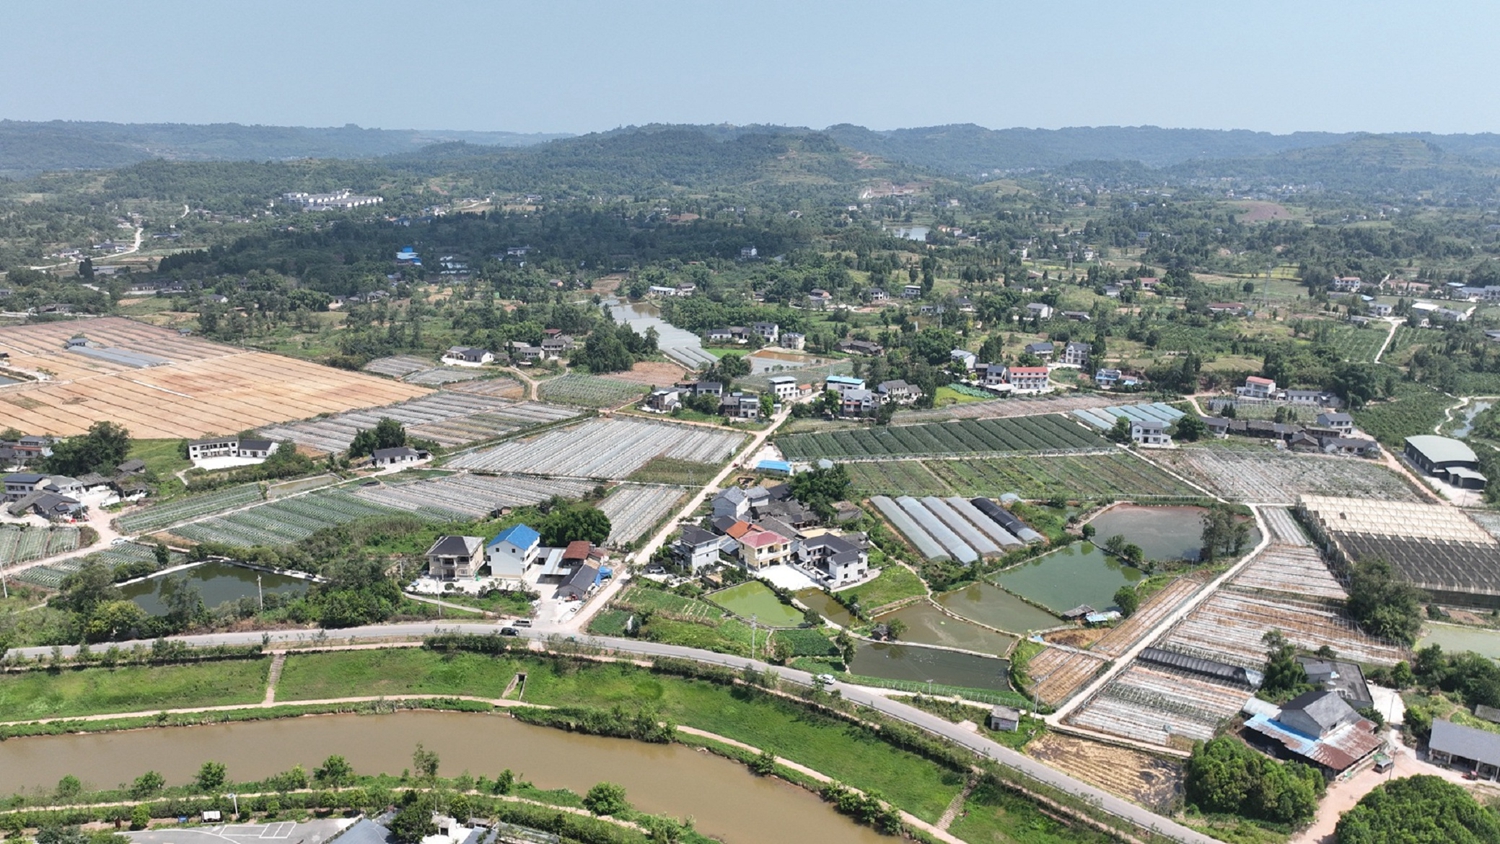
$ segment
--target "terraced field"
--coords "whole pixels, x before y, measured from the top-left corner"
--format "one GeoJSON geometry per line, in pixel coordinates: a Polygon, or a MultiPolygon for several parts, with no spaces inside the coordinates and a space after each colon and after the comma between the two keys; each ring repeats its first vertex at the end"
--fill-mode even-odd
{"type": "Polygon", "coordinates": [[[846,464],[854,487],[871,494],[993,495],[1014,492],[1027,499],[1066,498],[1130,498],[1191,497],[1202,493],[1155,466],[1128,454],[1113,452],[1099,455],[962,459],[914,461],[860,462],[846,464]]]}
{"type": "Polygon", "coordinates": [[[575,478],[620,479],[628,476],[653,458],[663,457],[709,464],[722,463],[730,457],[743,438],[742,434],[702,427],[613,418],[600,418],[564,429],[553,430],[531,439],[510,441],[495,447],[462,455],[449,463],[452,467],[474,470],[575,478]]]}
{"type": "Polygon", "coordinates": [[[598,506],[610,518],[611,530],[607,544],[618,546],[637,540],[664,518],[680,503],[687,490],[683,487],[630,484],[622,484],[612,491],[598,506]]]}
{"type": "Polygon", "coordinates": [[[1178,578],[1139,607],[1136,612],[1108,632],[1095,643],[1090,652],[1109,657],[1117,657],[1125,653],[1143,637],[1154,631],[1158,623],[1179,607],[1200,589],[1203,584],[1195,580],[1187,578],[1178,578]]]}
{"type": "Polygon", "coordinates": [[[1104,449],[1110,446],[1107,441],[1077,424],[1058,415],[1002,419],[972,420],[920,425],[883,427],[789,435],[777,438],[777,443],[790,460],[805,461],[827,458],[845,461],[880,461],[904,457],[975,456],[985,454],[1063,453],[1104,449]]]}
{"type": "Polygon", "coordinates": [[[304,422],[261,428],[261,435],[281,441],[290,440],[316,452],[333,452],[346,450],[358,430],[374,428],[381,418],[391,418],[405,425],[410,436],[435,441],[446,448],[498,437],[518,430],[563,421],[578,415],[573,409],[533,402],[518,402],[479,393],[444,390],[399,404],[372,408],[304,422]]]}
{"type": "Polygon", "coordinates": [[[1233,500],[1284,505],[1294,504],[1299,495],[1310,494],[1410,502],[1424,501],[1401,477],[1378,463],[1357,458],[1288,454],[1269,449],[1244,451],[1199,447],[1152,451],[1148,459],[1167,466],[1224,497],[1233,500]]]}

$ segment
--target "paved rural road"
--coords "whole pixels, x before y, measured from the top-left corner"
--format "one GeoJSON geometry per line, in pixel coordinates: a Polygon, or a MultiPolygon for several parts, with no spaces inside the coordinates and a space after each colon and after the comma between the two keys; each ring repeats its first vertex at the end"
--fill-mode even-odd
{"type": "MultiPolygon", "coordinates": [[[[1085,800],[1106,812],[1173,839],[1191,844],[1217,844],[1216,840],[1187,828],[1171,820],[1073,778],[958,725],[865,688],[836,682],[832,685],[846,699],[935,734],[1021,772],[1038,781],[1085,800]]],[[[782,679],[806,686],[814,681],[809,673],[767,663],[691,648],[630,639],[591,636],[569,637],[583,643],[626,654],[683,658],[710,664],[775,671],[782,679]]],[[[408,639],[443,632],[479,634],[496,634],[496,624],[417,624],[375,625],[336,631],[327,637],[328,642],[408,639]]],[[[272,645],[319,642],[318,633],[299,629],[295,631],[256,631],[171,637],[193,646],[261,644],[265,636],[272,645]]],[[[36,658],[50,653],[51,647],[15,648],[9,654],[36,658]]],[[[534,639],[547,639],[546,633],[522,629],[522,636],[534,639]]],[[[149,647],[150,641],[116,643],[120,648],[149,647]]],[[[60,648],[62,654],[72,656],[78,650],[74,645],[60,648]]]]}

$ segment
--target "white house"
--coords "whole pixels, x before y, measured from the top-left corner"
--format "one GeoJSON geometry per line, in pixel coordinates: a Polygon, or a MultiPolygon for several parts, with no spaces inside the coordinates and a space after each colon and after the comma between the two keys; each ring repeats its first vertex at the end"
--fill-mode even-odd
{"type": "Polygon", "coordinates": [[[1139,444],[1149,446],[1167,446],[1171,444],[1171,440],[1165,431],[1165,423],[1158,420],[1133,420],[1131,426],[1131,436],[1133,441],[1139,444]]]}
{"type": "Polygon", "coordinates": [[[898,379],[883,382],[876,387],[882,404],[894,404],[904,406],[914,404],[922,394],[920,387],[911,384],[903,380],[898,379]]]}
{"type": "Polygon", "coordinates": [[[683,527],[680,536],[674,544],[674,549],[679,557],[692,573],[696,573],[705,568],[716,565],[720,562],[720,551],[727,538],[690,525],[683,527]]]}
{"type": "Polygon", "coordinates": [[[804,334],[797,332],[783,332],[778,343],[781,347],[793,350],[804,350],[806,343],[806,338],[804,334]]]}
{"type": "Polygon", "coordinates": [[[751,327],[754,333],[760,337],[767,345],[777,343],[780,336],[780,329],[778,323],[766,322],[754,322],[751,327]]]}
{"type": "Polygon", "coordinates": [[[374,450],[372,454],[372,464],[378,466],[394,466],[411,464],[423,459],[423,453],[415,449],[403,446],[399,447],[374,450]]]}
{"type": "Polygon", "coordinates": [[[772,394],[778,402],[797,398],[800,394],[797,377],[789,375],[776,375],[768,378],[772,394]]]}
{"type": "Polygon", "coordinates": [[[742,521],[748,517],[750,510],[750,501],[744,490],[739,487],[731,487],[714,496],[712,514],[714,518],[729,517],[742,521]]]}
{"type": "Polygon", "coordinates": [[[1016,392],[1045,392],[1050,390],[1049,370],[1044,366],[1039,367],[1010,367],[1005,369],[1004,381],[1010,384],[1016,392]]]}
{"type": "Polygon", "coordinates": [[[189,458],[194,461],[207,458],[231,456],[236,456],[239,445],[238,437],[220,437],[190,441],[188,445],[189,458]]]}
{"type": "Polygon", "coordinates": [[[527,567],[536,560],[540,547],[540,538],[538,532],[522,523],[502,530],[487,544],[486,555],[489,563],[491,575],[496,577],[517,579],[521,578],[527,567]]]}
{"type": "Polygon", "coordinates": [[[493,362],[494,354],[485,349],[470,347],[450,347],[442,358],[442,362],[449,365],[470,366],[478,366],[493,362]]]}
{"type": "Polygon", "coordinates": [[[1242,387],[1236,389],[1236,394],[1246,398],[1263,399],[1274,399],[1277,395],[1277,389],[1276,382],[1272,379],[1256,376],[1249,376],[1242,387]]]}
{"type": "Polygon", "coordinates": [[[802,565],[816,571],[830,585],[838,586],[859,581],[868,574],[868,552],[846,538],[831,534],[822,534],[799,542],[796,550],[797,558],[802,565]]]}
{"type": "Polygon", "coordinates": [[[951,361],[958,363],[967,371],[973,371],[976,365],[977,359],[975,354],[963,349],[953,349],[950,353],[950,357],[951,361]]]}
{"type": "Polygon", "coordinates": [[[1082,368],[1087,366],[1091,350],[1091,344],[1082,342],[1068,342],[1064,349],[1062,363],[1067,366],[1076,366],[1082,368]]]}
{"type": "Polygon", "coordinates": [[[846,389],[841,393],[840,411],[841,415],[847,417],[856,417],[870,415],[880,403],[879,399],[874,392],[866,389],[846,389]]]}
{"type": "Polygon", "coordinates": [[[1049,319],[1053,316],[1054,310],[1052,307],[1043,303],[1029,303],[1026,307],[1027,315],[1039,319],[1049,319]]]}

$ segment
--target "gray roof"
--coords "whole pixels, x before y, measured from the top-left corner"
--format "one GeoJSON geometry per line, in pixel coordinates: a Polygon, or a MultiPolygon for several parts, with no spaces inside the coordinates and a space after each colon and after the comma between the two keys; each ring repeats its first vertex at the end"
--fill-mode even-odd
{"type": "Polygon", "coordinates": [[[4,477],[4,483],[23,484],[35,484],[42,480],[47,476],[34,473],[14,473],[4,477]]]}
{"type": "Polygon", "coordinates": [[[1429,744],[1429,749],[1493,765],[1500,765],[1500,734],[1453,723],[1447,720],[1433,719],[1429,744]]]}
{"type": "Polygon", "coordinates": [[[449,535],[439,537],[427,551],[427,556],[471,556],[476,553],[482,548],[484,540],[479,537],[449,535]]]}
{"type": "Polygon", "coordinates": [[[699,546],[720,542],[720,537],[710,532],[694,526],[689,525],[682,528],[681,539],[685,544],[692,546],[699,546]]]}
{"type": "Polygon", "coordinates": [[[1304,693],[1281,707],[1283,716],[1288,712],[1299,711],[1314,721],[1326,732],[1357,716],[1350,705],[1335,692],[1315,690],[1304,693]]]}
{"type": "Polygon", "coordinates": [[[595,566],[587,564],[578,567],[566,581],[566,585],[585,591],[594,584],[599,574],[599,569],[595,566]]]}
{"type": "Polygon", "coordinates": [[[1418,451],[1434,464],[1449,462],[1466,462],[1477,463],[1477,456],[1471,448],[1459,440],[1441,436],[1424,434],[1406,437],[1406,443],[1418,451]]]}
{"type": "Polygon", "coordinates": [[[372,453],[372,458],[376,460],[407,456],[416,456],[418,452],[410,447],[400,447],[381,449],[375,449],[372,453]]]}
{"type": "Polygon", "coordinates": [[[244,450],[261,451],[270,449],[274,445],[274,441],[269,439],[242,439],[239,443],[239,449],[244,450]]]}
{"type": "Polygon", "coordinates": [[[1361,669],[1357,664],[1341,661],[1326,660],[1315,657],[1298,656],[1298,661],[1304,669],[1310,682],[1327,690],[1338,693],[1356,707],[1370,706],[1373,702],[1361,669]]]}
{"type": "Polygon", "coordinates": [[[1353,418],[1350,414],[1342,412],[1320,413],[1317,419],[1320,424],[1348,423],[1353,424],[1353,418]]]}

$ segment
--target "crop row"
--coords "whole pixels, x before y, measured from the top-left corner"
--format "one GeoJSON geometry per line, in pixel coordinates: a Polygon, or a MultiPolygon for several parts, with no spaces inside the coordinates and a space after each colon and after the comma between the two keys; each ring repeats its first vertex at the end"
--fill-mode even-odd
{"type": "Polygon", "coordinates": [[[7,565],[34,560],[73,550],[78,547],[79,531],[72,527],[41,527],[25,525],[0,525],[0,565],[7,565]]]}
{"type": "Polygon", "coordinates": [[[508,442],[492,448],[460,456],[450,464],[456,468],[565,477],[613,479],[626,477],[655,456],[663,455],[702,462],[717,462],[727,458],[741,439],[740,434],[700,427],[619,419],[597,419],[578,426],[549,432],[530,440],[508,442]]]}
{"type": "Polygon", "coordinates": [[[414,512],[436,520],[447,520],[455,518],[481,518],[497,508],[535,504],[555,495],[570,498],[583,497],[593,485],[589,482],[545,479],[522,476],[498,476],[455,475],[446,477],[381,487],[361,488],[354,493],[362,501],[407,512],[414,512]]]}
{"type": "Polygon", "coordinates": [[[1162,470],[1124,454],[995,458],[990,459],[866,462],[846,464],[854,487],[869,493],[949,496],[953,495],[994,497],[1011,491],[1029,499],[1062,498],[1135,498],[1195,496],[1196,491],[1162,470]]]}
{"type": "Polygon", "coordinates": [[[196,495],[175,501],[151,506],[142,511],[121,516],[117,521],[121,530],[128,533],[149,533],[191,519],[254,502],[262,498],[259,484],[245,484],[196,495]]]}
{"type": "Polygon", "coordinates": [[[321,530],[369,516],[389,514],[394,510],[360,500],[342,491],[330,491],[282,500],[178,528],[173,533],[188,539],[203,542],[220,542],[241,546],[290,544],[304,539],[321,530]]]}
{"type": "Polygon", "coordinates": [[[848,459],[877,459],[891,457],[938,456],[971,453],[1005,453],[1088,450],[1105,447],[1106,441],[1081,426],[1060,416],[1047,416],[962,421],[908,426],[892,426],[842,431],[796,434],[779,439],[778,443],[790,460],[805,461],[821,458],[848,459]]]}
{"type": "Polygon", "coordinates": [[[1387,327],[1383,323],[1368,327],[1334,326],[1321,335],[1320,339],[1335,350],[1342,359],[1357,362],[1373,362],[1377,353],[1388,337],[1387,327]]]}
{"type": "Polygon", "coordinates": [[[635,541],[666,516],[681,499],[686,490],[673,486],[644,486],[632,484],[626,484],[618,487],[599,504],[599,508],[610,518],[611,530],[608,540],[609,544],[618,546],[635,541]]]}
{"type": "Polygon", "coordinates": [[[539,398],[565,404],[597,408],[618,406],[641,396],[644,391],[644,386],[602,377],[573,373],[541,382],[539,388],[539,398]]]}

